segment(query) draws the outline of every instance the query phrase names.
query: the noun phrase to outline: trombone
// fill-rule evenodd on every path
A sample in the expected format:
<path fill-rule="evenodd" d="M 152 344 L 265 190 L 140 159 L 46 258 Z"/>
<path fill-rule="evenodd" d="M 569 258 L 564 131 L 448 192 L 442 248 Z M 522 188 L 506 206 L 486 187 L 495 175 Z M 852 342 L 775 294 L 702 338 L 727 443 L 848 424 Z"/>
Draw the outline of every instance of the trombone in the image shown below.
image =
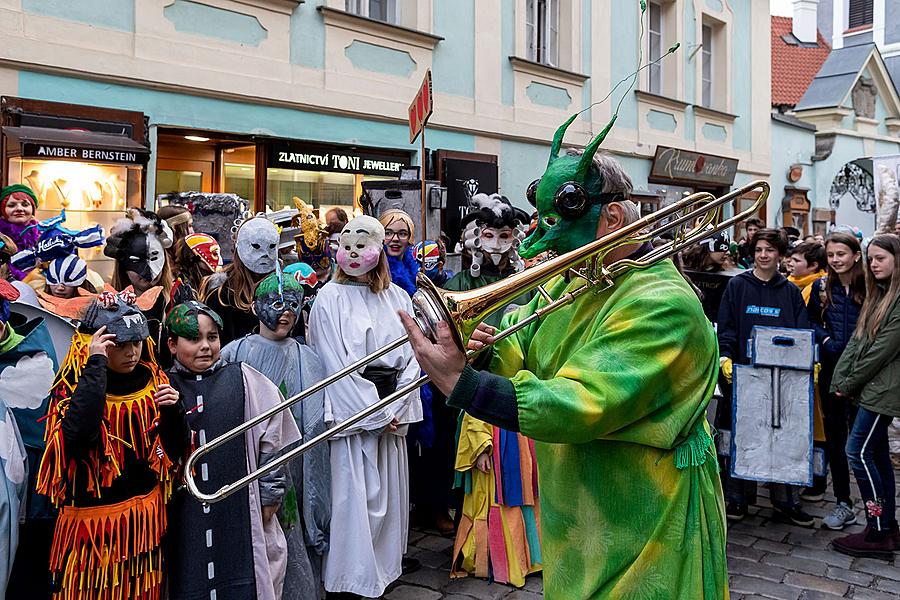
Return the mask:
<path fill-rule="evenodd" d="M 497 342 L 530 325 L 547 314 L 569 304 L 588 291 L 599 293 L 613 286 L 617 277 L 633 269 L 644 269 L 750 217 L 766 202 L 770 189 L 768 182 L 756 180 L 719 197 L 706 192 L 692 194 L 584 246 L 484 287 L 464 292 L 450 292 L 438 288 L 421 272 L 417 278 L 418 289 L 412 299 L 415 321 L 426 335 L 435 340 L 437 325 L 441 320 L 448 323 L 457 346 L 462 349 L 477 326 L 487 316 L 523 294 L 536 289 L 546 302 L 527 317 L 493 336 Z M 220 501 L 422 386 L 430 380 L 423 376 L 291 450 L 283 453 L 250 473 L 212 493 L 201 492 L 194 476 L 195 467 L 202 456 L 264 421 L 408 342 L 408 336 L 404 335 L 275 406 L 197 448 L 189 457 L 185 466 L 185 481 L 190 494 L 206 505 Z M 622 259 L 605 266 L 602 261 L 612 250 L 627 245 L 643 244 L 674 228 L 674 238 L 635 259 Z M 564 274 L 580 278 L 585 284 L 554 299 L 542 287 L 551 278 Z M 750 206 L 726 219 L 718 220 L 723 206 L 758 190 L 759 194 Z"/>

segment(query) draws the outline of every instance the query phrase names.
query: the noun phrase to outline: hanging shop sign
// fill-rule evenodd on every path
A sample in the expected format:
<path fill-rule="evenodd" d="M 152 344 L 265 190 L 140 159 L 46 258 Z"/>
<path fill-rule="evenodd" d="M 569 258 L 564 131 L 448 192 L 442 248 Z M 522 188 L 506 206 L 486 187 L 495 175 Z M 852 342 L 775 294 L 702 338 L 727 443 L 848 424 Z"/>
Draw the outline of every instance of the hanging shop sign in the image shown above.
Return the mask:
<path fill-rule="evenodd" d="M 376 150 L 361 150 L 339 147 L 326 147 L 272 142 L 269 147 L 269 168 L 275 168 L 314 171 L 322 171 L 371 175 L 399 176 L 400 170 L 409 165 L 409 157 L 401 153 L 393 154 L 380 152 Z"/>
<path fill-rule="evenodd" d="M 428 69 L 421 85 L 416 95 L 408 109 L 410 134 L 410 145 L 414 142 L 420 133 L 424 128 L 433 111 L 433 101 L 432 78 L 431 70 Z"/>
<path fill-rule="evenodd" d="M 737 159 L 699 153 L 671 147 L 657 146 L 651 169 L 650 178 L 654 180 L 720 186 L 731 186 L 735 179 L 738 163 Z"/>
<path fill-rule="evenodd" d="M 88 148 L 46 144 L 26 143 L 22 147 L 23 157 L 28 158 L 47 159 L 57 159 L 86 162 L 101 163 L 132 164 L 138 164 L 146 161 L 147 151 L 141 152 L 134 150 L 128 150 L 108 148 Z"/>

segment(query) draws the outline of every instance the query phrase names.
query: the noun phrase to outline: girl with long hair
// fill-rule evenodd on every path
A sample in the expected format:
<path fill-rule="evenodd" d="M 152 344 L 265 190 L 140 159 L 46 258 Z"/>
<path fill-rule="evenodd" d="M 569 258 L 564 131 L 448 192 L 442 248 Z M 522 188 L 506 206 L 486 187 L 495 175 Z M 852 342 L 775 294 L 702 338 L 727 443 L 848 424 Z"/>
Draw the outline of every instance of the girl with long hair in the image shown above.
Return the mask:
<path fill-rule="evenodd" d="M 115 260 L 110 284 L 116 291 L 123 291 L 130 286 L 140 299 L 141 306 L 151 306 L 141 310 L 149 322 L 150 336 L 161 351 L 159 358 L 160 364 L 165 367 L 170 363 L 166 348 L 160 346 L 163 341 L 163 325 L 174 282 L 166 250 L 172 244 L 172 233 L 167 223 L 152 212 L 133 208 L 126 211 L 126 217 L 118 220 L 111 230 L 103 254 Z"/>
<path fill-rule="evenodd" d="M 837 364 L 831 386 L 831 393 L 858 401 L 859 407 L 847 444 L 847 455 L 857 481 L 866 510 L 867 526 L 863 532 L 833 540 L 834 550 L 853 556 L 864 556 L 890 560 L 900 540 L 896 515 L 896 487 L 887 433 L 891 421 L 900 415 L 900 353 L 900 238 L 892 234 L 882 234 L 873 237 L 867 248 L 866 297 L 853 335 Z"/>
<path fill-rule="evenodd" d="M 407 543 L 409 519 L 409 480 L 406 435 L 409 424 L 422 419 L 422 408 L 418 391 L 414 391 L 344 431 L 330 440 L 332 516 L 328 549 L 324 564 L 324 585 L 329 598 L 380 598 L 388 585 L 400 577 Z M 361 216 L 349 221 L 340 236 L 335 277 L 319 291 L 310 315 L 309 344 L 318 355 L 326 373 L 334 373 L 404 334 L 398 311 L 413 309 L 409 294 L 392 282 L 384 249 L 384 227 L 373 217 Z M 325 388 L 325 420 L 336 425 L 418 378 L 421 370 L 408 343 L 372 362 L 361 372 L 354 373 Z"/>
<path fill-rule="evenodd" d="M 809 320 L 816 333 L 816 340 L 819 346 L 821 369 L 818 378 L 819 395 L 821 399 L 825 433 L 825 449 L 832 475 L 832 484 L 836 502 L 832 512 L 823 519 L 823 526 L 837 531 L 857 522 L 850 494 L 850 475 L 845 446 L 856 415 L 856 408 L 845 397 L 829 393 L 835 367 L 853 334 L 865 296 L 865 277 L 860 244 L 855 236 L 840 231 L 829 235 L 825 243 L 825 253 L 827 257 L 827 275 L 816 280 L 811 285 L 808 306 Z"/>
<path fill-rule="evenodd" d="M 278 250 L 279 234 L 274 224 L 262 215 L 242 222 L 235 233 L 235 251 L 232 262 L 221 271 L 206 278 L 201 285 L 200 294 L 201 301 L 223 318 L 224 326 L 220 333 L 222 345 L 252 332 L 259 322 L 251 310 L 254 299 L 254 290 L 259 281 L 275 270 Z"/>

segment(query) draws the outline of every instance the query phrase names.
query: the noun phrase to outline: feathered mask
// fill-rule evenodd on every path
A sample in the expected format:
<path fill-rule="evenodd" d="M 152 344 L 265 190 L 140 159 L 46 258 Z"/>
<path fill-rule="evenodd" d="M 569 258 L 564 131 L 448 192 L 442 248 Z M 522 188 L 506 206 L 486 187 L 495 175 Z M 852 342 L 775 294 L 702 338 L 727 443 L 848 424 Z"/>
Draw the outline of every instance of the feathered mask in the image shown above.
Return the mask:
<path fill-rule="evenodd" d="M 166 259 L 165 249 L 171 247 L 173 240 L 173 233 L 168 224 L 154 213 L 137 209 L 130 209 L 126 214 L 126 218 L 119 219 L 111 231 L 104 251 L 105 255 L 116 260 L 123 270 L 133 272 L 146 281 L 155 282 L 164 268 Z"/>

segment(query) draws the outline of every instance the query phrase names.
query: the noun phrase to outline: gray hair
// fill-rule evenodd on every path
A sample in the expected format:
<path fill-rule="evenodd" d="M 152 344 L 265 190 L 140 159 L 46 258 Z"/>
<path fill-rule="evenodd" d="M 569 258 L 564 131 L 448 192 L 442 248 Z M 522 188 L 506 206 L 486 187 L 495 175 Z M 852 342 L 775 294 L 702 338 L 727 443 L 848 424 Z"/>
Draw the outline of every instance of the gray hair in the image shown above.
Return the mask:
<path fill-rule="evenodd" d="M 605 153 L 597 152 L 592 159 L 592 166 L 603 179 L 602 193 L 609 193 L 619 192 L 623 194 L 625 199 L 615 202 L 622 207 L 625 226 L 640 220 L 640 211 L 638 205 L 628 198 L 633 190 L 633 184 L 631 179 L 619 162 Z M 566 154 L 570 156 L 579 156 L 583 154 L 583 150 L 575 149 L 567 149 Z M 603 205 L 602 214 L 608 214 L 608 205 Z"/>

